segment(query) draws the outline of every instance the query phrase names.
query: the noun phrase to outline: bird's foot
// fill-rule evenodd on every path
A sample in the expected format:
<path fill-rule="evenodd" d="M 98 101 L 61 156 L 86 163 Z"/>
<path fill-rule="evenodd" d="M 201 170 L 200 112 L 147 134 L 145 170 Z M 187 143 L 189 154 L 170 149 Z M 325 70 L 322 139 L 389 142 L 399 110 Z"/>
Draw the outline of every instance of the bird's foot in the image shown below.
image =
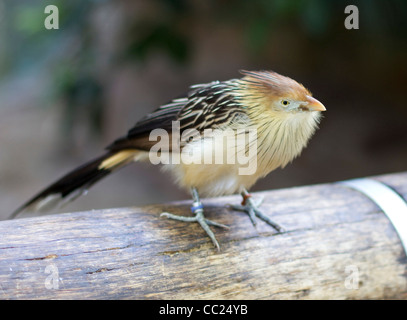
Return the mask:
<path fill-rule="evenodd" d="M 220 251 L 220 246 L 213 232 L 209 226 L 212 226 L 224 228 L 230 228 L 227 226 L 205 218 L 202 204 L 198 204 L 191 207 L 191 211 L 196 215 L 194 217 L 190 217 L 177 215 L 166 212 L 163 212 L 160 216 L 166 217 L 172 219 L 180 221 L 189 222 L 198 222 L 210 238 L 216 248 Z"/>
<path fill-rule="evenodd" d="M 242 194 L 243 200 L 241 205 L 229 205 L 230 208 L 235 210 L 244 212 L 248 214 L 253 226 L 256 226 L 256 217 L 262 220 L 274 228 L 278 232 L 280 233 L 285 231 L 283 227 L 278 224 L 270 219 L 267 215 L 263 214 L 259 209 L 259 208 L 263 201 L 265 197 L 262 197 L 256 201 L 252 199 L 251 194 L 247 193 Z"/>

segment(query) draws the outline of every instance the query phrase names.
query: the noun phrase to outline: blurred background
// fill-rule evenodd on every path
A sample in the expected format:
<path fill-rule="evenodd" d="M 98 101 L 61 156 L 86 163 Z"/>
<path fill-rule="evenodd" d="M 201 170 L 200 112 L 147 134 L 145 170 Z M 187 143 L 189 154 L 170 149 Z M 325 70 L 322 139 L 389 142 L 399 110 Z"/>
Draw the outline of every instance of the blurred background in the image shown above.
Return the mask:
<path fill-rule="evenodd" d="M 189 85 L 239 77 L 239 69 L 255 70 L 270 69 L 291 77 L 304 84 L 327 108 L 319 130 L 301 156 L 283 170 L 277 170 L 256 184 L 254 191 L 328 182 L 407 170 L 407 65 L 407 2 L 403 0 L 328 1 L 322 0 L 189 0 L 52 0 L 0 0 L 0 219 L 5 218 L 23 202 L 71 169 L 102 153 L 105 146 L 126 132 L 143 115 L 186 91 Z M 177 189 L 167 174 L 148 164 L 136 164 L 125 168 L 94 186 L 88 194 L 59 211 L 73 211 L 115 207 L 136 206 L 190 198 L 189 194 Z M 59 8 L 59 30 L 48 30 L 44 27 L 45 7 L 50 3 Z M 359 8 L 359 30 L 347 30 L 344 25 L 345 7 L 351 3 Z"/>

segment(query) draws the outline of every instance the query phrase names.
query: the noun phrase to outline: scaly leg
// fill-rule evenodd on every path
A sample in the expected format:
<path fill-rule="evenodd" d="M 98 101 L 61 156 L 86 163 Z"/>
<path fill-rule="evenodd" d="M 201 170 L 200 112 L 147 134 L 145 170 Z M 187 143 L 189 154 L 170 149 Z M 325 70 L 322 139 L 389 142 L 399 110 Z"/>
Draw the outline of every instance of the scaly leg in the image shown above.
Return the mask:
<path fill-rule="evenodd" d="M 277 232 L 283 232 L 285 229 L 273 221 L 259 210 L 259 207 L 263 201 L 263 197 L 256 202 L 251 198 L 251 195 L 245 188 L 241 193 L 243 200 L 241 205 L 230 205 L 231 208 L 238 211 L 242 211 L 248 214 L 251 221 L 254 226 L 256 225 L 256 217 L 259 218 L 274 228 Z"/>
<path fill-rule="evenodd" d="M 203 206 L 200 199 L 198 192 L 195 188 L 191 188 L 192 197 L 194 202 L 190 210 L 196 215 L 192 217 L 181 216 L 165 212 L 160 215 L 168 218 L 180 221 L 189 222 L 198 222 L 210 238 L 216 248 L 220 251 L 220 247 L 218 242 L 214 234 L 209 226 L 213 226 L 225 228 L 229 228 L 228 226 L 209 220 L 204 217 L 203 211 Z"/>

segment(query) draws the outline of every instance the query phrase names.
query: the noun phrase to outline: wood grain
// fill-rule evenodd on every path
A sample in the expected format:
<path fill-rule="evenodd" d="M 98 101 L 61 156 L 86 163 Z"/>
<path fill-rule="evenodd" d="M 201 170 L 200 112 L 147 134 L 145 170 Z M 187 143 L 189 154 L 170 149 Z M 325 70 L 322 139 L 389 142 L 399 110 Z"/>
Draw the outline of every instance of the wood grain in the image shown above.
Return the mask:
<path fill-rule="evenodd" d="M 260 192 L 253 197 L 264 195 L 263 211 L 286 228 L 286 233 L 277 234 L 260 220 L 255 229 L 245 214 L 228 210 L 224 205 L 241 201 L 238 196 L 204 200 L 207 217 L 230 226 L 229 230 L 213 229 L 221 245 L 221 252 L 217 252 L 207 237 L 197 224 L 187 224 L 159 217 L 161 212 L 166 211 L 178 214 L 189 214 L 190 201 L 159 205 L 70 213 L 0 222 L 0 299 L 403 299 L 407 299 L 406 256 L 398 237 L 388 219 L 372 201 L 358 192 L 336 183 Z M 390 186 L 407 199 L 407 173 L 373 177 Z"/>

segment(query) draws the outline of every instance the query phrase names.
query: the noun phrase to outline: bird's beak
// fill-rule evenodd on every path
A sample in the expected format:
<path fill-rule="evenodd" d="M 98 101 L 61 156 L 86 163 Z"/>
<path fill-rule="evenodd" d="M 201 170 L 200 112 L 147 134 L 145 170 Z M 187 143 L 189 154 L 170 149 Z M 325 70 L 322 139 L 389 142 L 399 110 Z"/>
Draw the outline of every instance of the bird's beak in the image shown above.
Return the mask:
<path fill-rule="evenodd" d="M 309 103 L 305 106 L 311 111 L 326 111 L 326 109 L 323 104 L 316 99 L 310 96 L 306 96 L 306 101 Z"/>

